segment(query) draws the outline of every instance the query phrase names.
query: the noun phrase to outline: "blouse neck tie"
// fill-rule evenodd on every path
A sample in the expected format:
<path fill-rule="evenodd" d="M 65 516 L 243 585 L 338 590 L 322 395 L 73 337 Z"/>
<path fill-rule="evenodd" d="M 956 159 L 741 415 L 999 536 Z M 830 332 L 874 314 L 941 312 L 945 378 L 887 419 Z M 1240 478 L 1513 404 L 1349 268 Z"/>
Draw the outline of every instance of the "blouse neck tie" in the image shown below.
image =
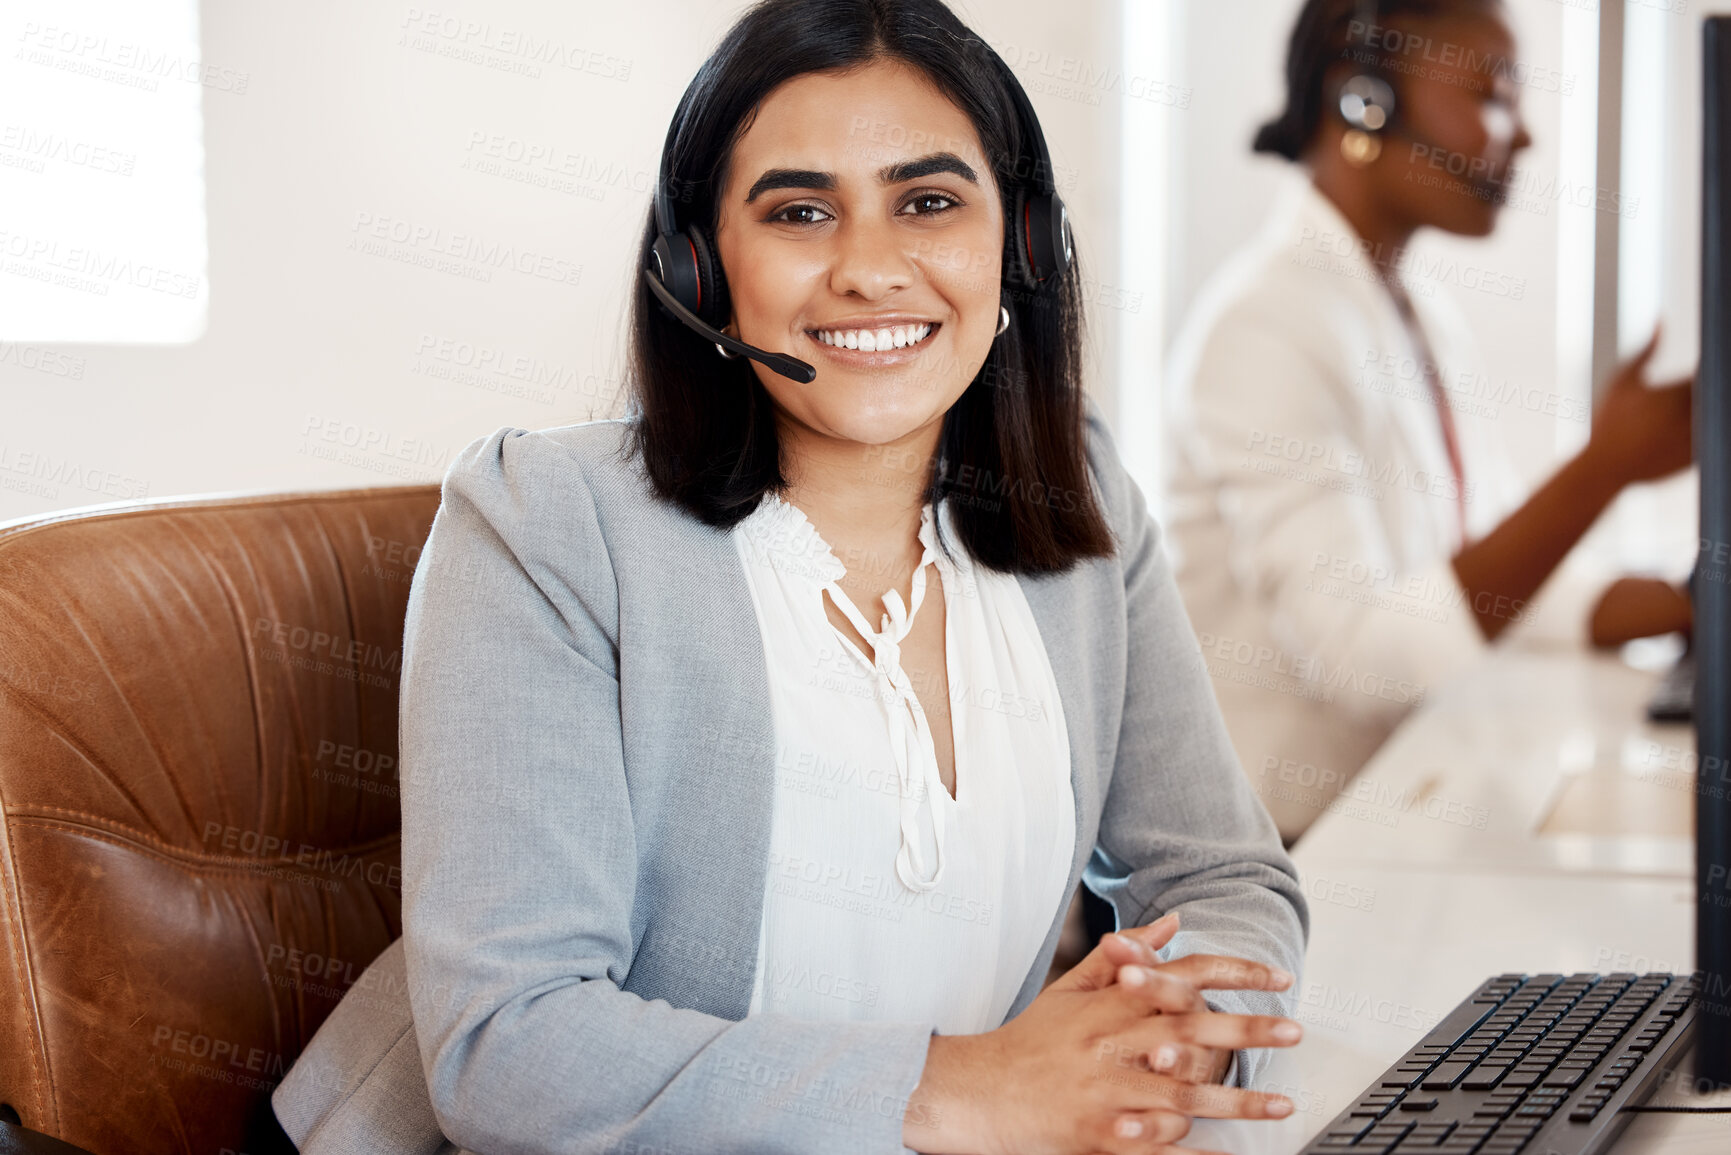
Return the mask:
<path fill-rule="evenodd" d="M 930 506 L 922 516 L 921 537 L 925 550 L 912 578 L 911 607 L 905 608 L 898 591 L 892 588 L 882 596 L 886 610 L 880 630 L 873 630 L 834 578 L 823 585 L 844 615 L 873 648 L 872 669 L 877 678 L 878 697 L 887 707 L 891 729 L 891 747 L 896 766 L 899 800 L 900 843 L 896 859 L 896 873 L 904 885 L 918 893 L 933 890 L 944 870 L 945 815 L 943 807 L 936 802 L 935 791 L 946 791 L 936 759 L 934 742 L 923 710 L 900 660 L 900 645 L 925 597 L 927 565 L 935 563 L 936 553 L 930 534 Z M 922 799 L 929 802 L 937 862 L 928 878 L 919 844 L 917 820 Z M 845 640 L 845 634 L 831 622 L 832 629 Z M 851 643 L 846 649 L 858 653 Z"/>

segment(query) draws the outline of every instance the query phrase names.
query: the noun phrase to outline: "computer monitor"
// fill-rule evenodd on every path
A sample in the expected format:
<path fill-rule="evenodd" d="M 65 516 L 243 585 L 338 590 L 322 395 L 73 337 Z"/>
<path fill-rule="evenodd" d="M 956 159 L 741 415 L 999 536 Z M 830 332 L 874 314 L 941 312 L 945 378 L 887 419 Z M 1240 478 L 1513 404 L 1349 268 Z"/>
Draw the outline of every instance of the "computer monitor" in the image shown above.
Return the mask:
<path fill-rule="evenodd" d="M 1699 788 L 1697 792 L 1697 968 L 1703 975 L 1696 1041 L 1696 1075 L 1717 1084 L 1731 1083 L 1731 886 L 1731 773 L 1731 593 L 1731 428 L 1731 17 L 1717 16 L 1704 20 L 1701 350 L 1694 410 L 1695 449 L 1700 475 L 1700 550 L 1694 587 L 1696 675 L 1695 726 Z"/>

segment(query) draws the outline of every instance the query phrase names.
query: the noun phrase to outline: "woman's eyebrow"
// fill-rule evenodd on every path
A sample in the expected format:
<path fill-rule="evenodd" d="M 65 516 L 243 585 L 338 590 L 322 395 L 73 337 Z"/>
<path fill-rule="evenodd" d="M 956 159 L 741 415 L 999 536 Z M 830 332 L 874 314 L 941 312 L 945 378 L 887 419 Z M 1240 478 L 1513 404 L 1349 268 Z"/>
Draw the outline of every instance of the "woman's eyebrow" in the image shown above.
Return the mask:
<path fill-rule="evenodd" d="M 831 173 L 808 170 L 786 169 L 771 169 L 763 173 L 751 187 L 745 199 L 746 204 L 752 203 L 761 193 L 777 189 L 810 189 L 831 190 L 835 189 L 835 178 Z"/>
<path fill-rule="evenodd" d="M 945 172 L 951 173 L 977 185 L 978 179 L 975 170 L 954 153 L 940 152 L 916 159 L 889 165 L 879 171 L 879 178 L 882 183 L 890 184 L 899 183 Z"/>
<path fill-rule="evenodd" d="M 878 179 L 882 184 L 895 184 L 945 172 L 951 173 L 977 185 L 979 180 L 974 169 L 954 153 L 942 152 L 915 159 L 896 163 L 878 170 Z M 749 205 L 762 193 L 778 189 L 808 189 L 833 190 L 836 186 L 835 174 L 813 170 L 787 169 L 771 169 L 764 172 L 752 185 L 744 201 Z"/>

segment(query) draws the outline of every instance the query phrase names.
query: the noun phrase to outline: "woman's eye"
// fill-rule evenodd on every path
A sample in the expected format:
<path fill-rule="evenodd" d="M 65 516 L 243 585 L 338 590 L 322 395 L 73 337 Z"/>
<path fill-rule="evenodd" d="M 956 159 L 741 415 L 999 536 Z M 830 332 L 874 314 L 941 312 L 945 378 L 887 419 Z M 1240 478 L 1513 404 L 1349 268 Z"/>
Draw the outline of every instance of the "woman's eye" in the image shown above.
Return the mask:
<path fill-rule="evenodd" d="M 917 195 L 906 204 L 901 211 L 913 215 L 933 215 L 947 210 L 959 204 L 956 200 L 944 194 L 936 193 L 923 193 Z"/>
<path fill-rule="evenodd" d="M 828 214 L 816 206 L 807 204 L 794 204 L 773 213 L 769 219 L 773 221 L 796 224 L 816 224 L 828 218 Z"/>

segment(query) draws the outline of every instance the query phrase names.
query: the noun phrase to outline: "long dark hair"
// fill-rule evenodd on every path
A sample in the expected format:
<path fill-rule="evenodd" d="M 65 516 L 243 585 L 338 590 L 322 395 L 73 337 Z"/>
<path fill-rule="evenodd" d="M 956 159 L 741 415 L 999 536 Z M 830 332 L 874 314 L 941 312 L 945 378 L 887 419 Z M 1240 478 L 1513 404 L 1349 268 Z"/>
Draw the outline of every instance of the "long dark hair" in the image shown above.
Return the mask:
<path fill-rule="evenodd" d="M 1383 25 L 1400 18 L 1416 19 L 1499 10 L 1500 0 L 1321 0 L 1306 0 L 1291 32 L 1285 69 L 1288 102 L 1280 115 L 1259 127 L 1252 151 L 1274 153 L 1296 162 L 1314 139 L 1331 93 L 1324 92 L 1330 68 L 1352 59 L 1355 47 L 1363 42 L 1353 36 L 1355 21 Z"/>
<path fill-rule="evenodd" d="M 1088 479 L 1081 377 L 1082 307 L 1079 267 L 1073 260 L 1066 274 L 1032 290 L 1004 289 L 1013 324 L 994 342 L 979 373 L 946 415 L 924 498 L 935 503 L 950 497 L 952 520 L 972 560 L 995 571 L 1030 574 L 1063 571 L 1081 558 L 1112 555 L 1114 542 Z M 989 47 L 938 0 L 764 0 L 743 15 L 700 69 L 677 108 L 667 137 L 664 176 L 682 225 L 698 222 L 713 236 L 731 152 L 760 104 L 777 86 L 802 74 L 850 69 L 888 58 L 915 66 L 969 117 L 997 174 L 1007 222 L 1016 185 L 1033 184 L 1036 149 L 1025 132 L 1007 85 L 1015 81 Z M 755 510 L 764 493 L 785 489 L 772 401 L 747 360 L 721 360 L 712 345 L 664 313 L 639 276 L 631 317 L 631 420 L 635 445 L 656 492 L 714 527 L 730 528 Z M 657 233 L 653 211 L 644 231 L 638 268 L 647 262 Z M 1003 269 L 1014 266 L 1007 228 Z"/>

